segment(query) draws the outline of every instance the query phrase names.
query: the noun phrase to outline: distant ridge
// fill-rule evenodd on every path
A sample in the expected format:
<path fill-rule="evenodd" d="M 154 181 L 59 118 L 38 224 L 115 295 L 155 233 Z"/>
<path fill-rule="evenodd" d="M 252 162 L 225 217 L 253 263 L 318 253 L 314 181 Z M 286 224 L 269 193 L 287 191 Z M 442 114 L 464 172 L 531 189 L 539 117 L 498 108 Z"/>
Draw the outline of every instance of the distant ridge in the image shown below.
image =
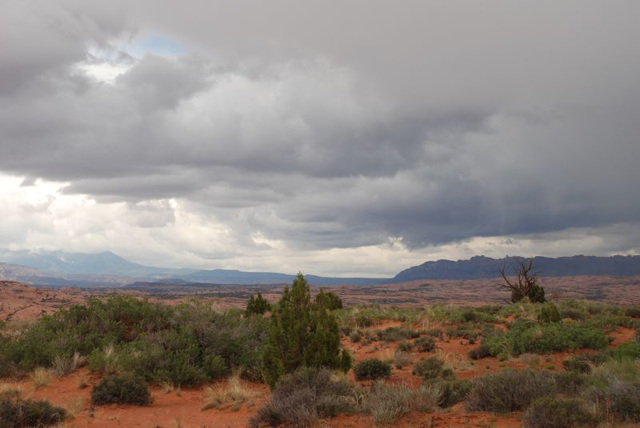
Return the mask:
<path fill-rule="evenodd" d="M 127 277 L 161 277 L 169 275 L 177 275 L 192 273 L 194 269 L 175 269 L 146 266 L 131 262 L 109 251 L 96 253 L 74 253 L 59 251 L 29 251 L 25 250 L 15 251 L 0 249 L 0 262 L 23 266 L 54 274 L 91 275 L 109 275 Z"/>
<path fill-rule="evenodd" d="M 604 257 L 577 255 L 577 256 L 553 258 L 539 256 L 534 258 L 535 271 L 541 276 L 553 277 L 587 275 L 600 275 L 627 276 L 640 275 L 640 256 L 616 256 Z M 475 256 L 468 260 L 460 260 L 456 261 L 446 260 L 430 261 L 404 270 L 395 276 L 391 282 L 402 282 L 423 279 L 477 279 L 499 277 L 498 270 L 506 265 L 508 271 L 515 263 L 517 256 L 498 259 L 482 256 Z"/>
<path fill-rule="evenodd" d="M 296 275 L 268 272 L 246 272 L 235 270 L 215 269 L 198 271 L 188 275 L 182 275 L 179 279 L 200 283 L 228 284 L 251 285 L 259 284 L 261 285 L 284 284 L 290 283 L 295 279 Z M 353 285 L 374 284 L 383 281 L 378 278 L 344 278 L 324 277 L 313 275 L 305 275 L 305 277 L 311 285 Z"/>
<path fill-rule="evenodd" d="M 173 284 L 221 284 L 254 285 L 288 284 L 295 280 L 295 275 L 270 272 L 245 272 L 237 270 L 216 269 L 210 270 L 178 269 L 147 266 L 131 262 L 111 252 L 89 253 L 72 253 L 60 251 L 36 251 L 0 249 L 0 279 L 18 280 L 30 284 L 45 286 L 111 287 L 138 282 Z M 358 285 L 379 283 L 384 280 L 377 278 L 339 278 L 305 275 L 311 285 Z"/>

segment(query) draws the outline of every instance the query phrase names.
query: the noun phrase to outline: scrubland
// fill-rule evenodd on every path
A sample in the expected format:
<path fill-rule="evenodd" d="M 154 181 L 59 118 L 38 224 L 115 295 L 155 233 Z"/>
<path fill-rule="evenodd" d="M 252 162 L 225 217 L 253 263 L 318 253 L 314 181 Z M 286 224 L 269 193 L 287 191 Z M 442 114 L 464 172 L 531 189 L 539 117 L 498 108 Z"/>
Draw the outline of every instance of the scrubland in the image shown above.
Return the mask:
<path fill-rule="evenodd" d="M 130 296 L 110 295 L 73 304 L 29 322 L 2 322 L 0 329 L 0 426 L 184 426 L 457 426 L 508 427 L 637 426 L 640 420 L 640 306 L 623 307 L 578 300 L 560 300 L 539 304 L 526 302 L 475 307 L 440 305 L 408 308 L 374 305 L 359 305 L 326 311 L 338 325 L 339 345 L 352 357 L 352 368 L 329 369 L 307 364 L 281 376 L 271 389 L 265 382 L 265 351 L 278 302 L 263 314 L 250 314 L 241 309 L 223 309 L 209 301 L 193 299 L 171 306 Z"/>

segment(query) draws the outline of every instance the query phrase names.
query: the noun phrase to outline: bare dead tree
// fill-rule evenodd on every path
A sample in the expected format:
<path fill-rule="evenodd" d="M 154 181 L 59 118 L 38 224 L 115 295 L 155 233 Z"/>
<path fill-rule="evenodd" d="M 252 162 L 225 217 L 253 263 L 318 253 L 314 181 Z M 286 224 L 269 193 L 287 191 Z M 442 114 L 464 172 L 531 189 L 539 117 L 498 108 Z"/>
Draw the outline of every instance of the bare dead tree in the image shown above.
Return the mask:
<path fill-rule="evenodd" d="M 534 270 L 533 262 L 533 258 L 526 259 L 520 258 L 516 258 L 518 266 L 516 278 L 511 280 L 506 273 L 506 260 L 504 266 L 498 270 L 505 283 L 500 285 L 511 292 L 511 302 L 515 303 L 528 296 L 532 303 L 541 302 L 545 302 L 545 293 L 543 288 L 538 285 L 538 278 L 537 274 Z"/>

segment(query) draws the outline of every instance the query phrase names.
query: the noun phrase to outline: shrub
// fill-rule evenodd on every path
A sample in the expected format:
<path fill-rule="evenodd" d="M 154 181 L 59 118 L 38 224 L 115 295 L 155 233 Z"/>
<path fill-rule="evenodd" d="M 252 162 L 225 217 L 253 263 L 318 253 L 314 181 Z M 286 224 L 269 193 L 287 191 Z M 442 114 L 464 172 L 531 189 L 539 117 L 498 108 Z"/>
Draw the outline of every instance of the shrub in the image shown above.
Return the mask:
<path fill-rule="evenodd" d="M 168 381 L 185 386 L 195 386 L 214 379 L 221 374 L 221 361 L 212 361 L 208 356 L 217 355 L 224 360 L 226 373 L 229 367 L 242 367 L 244 376 L 256 380 L 262 376 L 260 353 L 266 338 L 267 322 L 261 317 L 242 318 L 239 311 L 216 312 L 207 302 L 190 301 L 171 307 L 127 297 L 117 296 L 104 299 L 91 298 L 86 305 L 76 305 L 62 309 L 51 316 L 44 316 L 17 338 L 6 342 L 0 340 L 0 374 L 24 375 L 37 367 L 54 367 L 60 374 L 82 363 L 80 355 L 88 355 L 90 369 L 106 374 L 128 371 L 136 372 L 147 380 L 158 382 Z"/>
<path fill-rule="evenodd" d="M 585 348 L 596 349 L 605 348 L 609 343 L 609 339 L 602 330 L 579 325 L 557 323 L 539 324 L 533 322 L 519 321 L 512 323 L 510 330 L 506 333 L 485 338 L 480 346 L 492 356 L 507 355 L 519 355 L 526 352 L 535 353 L 546 353 Z"/>
<path fill-rule="evenodd" d="M 205 388 L 206 403 L 200 410 L 206 410 L 212 408 L 220 408 L 228 406 L 237 410 L 245 402 L 257 396 L 259 394 L 244 386 L 238 373 L 236 372 L 228 378 L 226 382 Z"/>
<path fill-rule="evenodd" d="M 401 340 L 411 339 L 419 337 L 419 333 L 415 331 L 398 327 L 389 327 L 383 331 L 379 330 L 377 331 L 378 339 L 389 342 L 395 342 Z"/>
<path fill-rule="evenodd" d="M 246 316 L 257 315 L 261 315 L 270 310 L 270 306 L 267 300 L 262 296 L 260 292 L 258 292 L 256 298 L 252 293 L 246 307 L 245 314 Z"/>
<path fill-rule="evenodd" d="M 640 342 L 626 342 L 628 343 L 623 343 L 618 346 L 613 352 L 613 357 L 617 359 L 640 359 Z"/>
<path fill-rule="evenodd" d="M 29 377 L 35 389 L 38 389 L 43 387 L 48 386 L 52 379 L 54 374 L 53 370 L 40 367 L 38 367 L 31 373 L 30 373 Z"/>
<path fill-rule="evenodd" d="M 429 336 L 424 336 L 426 337 L 421 337 L 415 340 L 414 343 L 419 352 L 431 352 L 435 350 L 436 346 L 434 338 Z"/>
<path fill-rule="evenodd" d="M 589 376 L 581 373 L 568 371 L 570 372 L 558 372 L 551 374 L 554 381 L 556 390 L 562 394 L 577 394 L 585 388 L 589 381 Z"/>
<path fill-rule="evenodd" d="M 394 353 L 393 361 L 396 367 L 396 368 L 400 369 L 405 366 L 411 364 L 411 356 L 408 352 L 403 351 L 398 348 Z"/>
<path fill-rule="evenodd" d="M 430 336 L 435 339 L 436 338 L 438 338 L 442 340 L 444 337 L 443 331 L 440 329 L 429 329 L 431 330 L 427 330 L 424 334 L 427 336 Z"/>
<path fill-rule="evenodd" d="M 438 383 L 437 386 L 439 390 L 438 401 L 438 407 L 447 408 L 465 400 L 467 397 L 473 385 L 471 381 L 464 380 L 450 379 Z"/>
<path fill-rule="evenodd" d="M 490 349 L 487 345 L 481 344 L 479 347 L 474 349 L 470 350 L 468 354 L 471 359 L 476 360 L 489 357 L 493 355 Z"/>
<path fill-rule="evenodd" d="M 535 400 L 523 415 L 522 421 L 525 428 L 568 428 L 597 426 L 597 422 L 593 416 L 588 412 L 584 403 L 575 399 L 562 399 L 547 397 Z"/>
<path fill-rule="evenodd" d="M 629 317 L 636 318 L 640 318 L 640 307 L 630 307 L 625 310 L 625 315 Z"/>
<path fill-rule="evenodd" d="M 393 423 L 403 416 L 415 411 L 424 412 L 430 412 L 434 410 L 438 401 L 438 392 L 435 388 L 431 388 L 423 386 L 418 389 L 414 389 L 404 385 L 396 385 L 374 384 L 372 388 L 366 403 L 366 409 L 370 412 L 375 423 L 380 424 L 389 424 Z"/>
<path fill-rule="evenodd" d="M 360 342 L 362 338 L 362 334 L 359 330 L 355 330 L 349 336 L 352 343 L 356 343 Z"/>
<path fill-rule="evenodd" d="M 36 401 L 27 399 L 22 399 L 18 391 L 12 390 L 0 392 L 0 426 L 8 428 L 20 427 L 43 426 L 55 425 L 63 422 L 67 416 L 67 412 L 62 408 L 54 406 L 45 400 Z"/>
<path fill-rule="evenodd" d="M 561 320 L 559 312 L 557 308 L 552 302 L 547 302 L 542 305 L 538 319 L 539 322 L 549 323 L 554 322 L 558 322 Z"/>
<path fill-rule="evenodd" d="M 321 307 L 331 311 L 343 308 L 343 303 L 341 299 L 335 293 L 331 292 L 326 292 L 322 290 L 316 295 L 315 300 L 317 304 Z"/>
<path fill-rule="evenodd" d="M 152 401 L 147 383 L 141 378 L 129 373 L 122 373 L 124 374 L 108 376 L 102 379 L 100 383 L 94 387 L 91 393 L 91 402 L 95 405 L 101 405 L 113 403 L 139 405 L 149 405 Z"/>
<path fill-rule="evenodd" d="M 473 381 L 473 385 L 466 402 L 467 411 L 490 411 L 498 413 L 507 413 L 524 409 L 536 399 L 555 394 L 556 386 L 552 375 L 547 372 L 519 371 L 508 369 Z"/>
<path fill-rule="evenodd" d="M 608 361 L 611 357 L 609 352 L 601 352 L 599 353 L 586 353 L 573 356 L 563 361 L 563 366 L 566 370 L 581 373 L 591 373 L 594 367 L 598 366 Z"/>
<path fill-rule="evenodd" d="M 413 344 L 411 342 L 405 341 L 399 343 L 397 349 L 404 352 L 408 352 L 413 348 Z"/>
<path fill-rule="evenodd" d="M 373 320 L 370 316 L 363 314 L 361 314 L 356 317 L 356 322 L 357 326 L 361 328 L 365 328 L 373 326 Z"/>
<path fill-rule="evenodd" d="M 594 388 L 591 394 L 597 404 L 599 415 L 605 420 L 613 418 L 618 421 L 627 422 L 640 422 L 640 381 L 631 382 L 627 382 L 615 379 L 610 384 L 600 389 Z"/>
<path fill-rule="evenodd" d="M 321 418 L 334 417 L 339 413 L 356 411 L 358 406 L 358 395 L 356 390 L 347 382 L 343 380 L 334 380 L 330 370 L 326 369 L 306 368 L 301 368 L 293 373 L 282 377 L 273 390 L 270 401 L 258 410 L 255 416 L 250 420 L 249 425 L 256 428 L 266 423 L 273 426 L 281 424 L 286 424 L 301 427 L 306 427 L 311 425 Z"/>
<path fill-rule="evenodd" d="M 390 376 L 391 370 L 391 366 L 388 364 L 376 358 L 372 358 L 363 361 L 357 364 L 354 369 L 355 376 L 357 380 L 371 380 L 383 378 Z"/>
<path fill-rule="evenodd" d="M 439 378 L 443 373 L 444 365 L 443 361 L 436 357 L 431 357 L 421 361 L 414 366 L 413 373 L 415 375 L 422 376 L 426 380 L 431 380 Z"/>

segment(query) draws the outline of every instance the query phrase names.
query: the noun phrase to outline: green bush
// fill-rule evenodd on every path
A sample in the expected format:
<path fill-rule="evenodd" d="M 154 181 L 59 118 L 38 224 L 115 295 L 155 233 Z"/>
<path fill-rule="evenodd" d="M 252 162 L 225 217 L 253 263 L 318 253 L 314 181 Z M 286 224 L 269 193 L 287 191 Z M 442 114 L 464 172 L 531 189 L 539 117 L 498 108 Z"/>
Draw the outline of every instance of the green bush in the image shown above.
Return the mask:
<path fill-rule="evenodd" d="M 323 308 L 331 311 L 343 308 L 343 303 L 341 299 L 333 292 L 326 292 L 321 289 L 317 295 L 316 294 L 315 300 L 318 305 Z"/>
<path fill-rule="evenodd" d="M 481 347 L 493 356 L 504 354 L 516 356 L 525 353 L 547 353 L 586 348 L 595 349 L 605 348 L 609 343 L 609 339 L 603 331 L 598 329 L 580 325 L 558 323 L 540 324 L 533 322 L 518 321 L 513 323 L 510 330 L 504 334 L 487 337 L 483 341 Z"/>
<path fill-rule="evenodd" d="M 270 401 L 258 410 L 255 416 L 250 420 L 249 425 L 256 428 L 265 424 L 273 426 L 284 424 L 300 427 L 306 427 L 316 423 L 321 418 L 333 417 L 340 413 L 348 413 L 356 411 L 358 407 L 357 391 L 347 382 L 343 380 L 333 380 L 331 370 L 302 367 L 292 374 L 283 376 L 273 390 Z"/>
<path fill-rule="evenodd" d="M 391 366 L 388 364 L 376 358 L 372 358 L 363 361 L 357 364 L 354 369 L 355 376 L 357 380 L 372 380 L 389 377 L 391 373 Z"/>
<path fill-rule="evenodd" d="M 421 361 L 414 366 L 413 373 L 415 375 L 421 376 L 426 380 L 431 380 L 439 378 L 443 375 L 444 367 L 444 362 L 436 357 L 431 357 Z"/>
<path fill-rule="evenodd" d="M 4 428 L 30 427 L 35 426 L 39 427 L 59 424 L 63 422 L 67 416 L 67 412 L 62 408 L 54 406 L 45 400 L 36 401 L 28 399 L 23 399 L 18 391 L 14 390 L 9 390 L 0 393 L 0 426 Z"/>
<path fill-rule="evenodd" d="M 474 349 L 470 350 L 468 354 L 471 359 L 476 360 L 493 356 L 491 349 L 487 345 L 481 344 L 480 346 Z"/>
<path fill-rule="evenodd" d="M 539 316 L 538 317 L 539 322 L 548 323 L 554 322 L 558 322 L 561 320 L 559 312 L 557 308 L 554 304 L 550 302 L 545 302 L 547 303 L 542 304 Z"/>
<path fill-rule="evenodd" d="M 597 426 L 598 424 L 594 416 L 589 413 L 584 403 L 575 399 L 561 399 L 550 397 L 546 397 L 535 400 L 523 415 L 522 421 L 525 428 L 572 428 Z"/>
<path fill-rule="evenodd" d="M 107 376 L 101 380 L 99 384 L 94 387 L 91 393 L 91 400 L 92 404 L 97 405 L 112 404 L 110 403 L 139 405 L 143 406 L 151 404 L 151 397 L 147 383 L 142 378 L 129 373 L 123 373 L 123 374 Z"/>
<path fill-rule="evenodd" d="M 241 368 L 245 377 L 256 380 L 262 377 L 260 353 L 267 336 L 267 322 L 261 317 L 241 318 L 241 312 L 230 310 L 220 314 L 205 302 L 191 301 L 172 307 L 155 304 L 129 297 L 116 296 L 103 299 L 92 298 L 84 305 L 76 305 L 63 309 L 50 316 L 44 316 L 15 340 L 0 341 L 0 375 L 23 375 L 37 367 L 51 367 L 57 362 L 70 360 L 75 353 L 89 356 L 89 369 L 106 374 L 128 371 L 136 372 L 149 381 L 158 382 L 170 381 L 177 385 L 194 386 L 208 382 L 226 374 L 231 366 Z"/>
<path fill-rule="evenodd" d="M 507 413 L 526 409 L 536 399 L 555 395 L 557 388 L 553 375 L 547 372 L 521 371 L 506 369 L 498 373 L 474 380 L 466 402 L 466 409 L 472 411 L 489 411 L 499 413 Z"/>
<path fill-rule="evenodd" d="M 372 317 L 369 316 L 364 314 L 361 314 L 356 317 L 356 322 L 357 326 L 361 328 L 365 328 L 373 326 L 373 321 Z"/>
<path fill-rule="evenodd" d="M 429 336 L 424 336 L 426 337 L 421 337 L 415 340 L 414 343 L 415 346 L 419 352 L 431 352 L 435 350 L 436 346 L 434 338 Z"/>
<path fill-rule="evenodd" d="M 590 381 L 589 375 L 572 371 L 567 371 L 563 372 L 556 372 L 551 374 L 557 391 L 562 394 L 576 394 L 585 389 Z"/>
<path fill-rule="evenodd" d="M 598 407 L 598 411 L 601 419 L 608 420 L 613 419 L 617 421 L 635 423 L 640 421 L 640 381 L 631 382 L 627 382 L 615 379 L 609 384 L 602 388 L 595 388 L 591 391 L 592 401 L 596 403 Z"/>
<path fill-rule="evenodd" d="M 593 367 L 603 363 L 609 358 L 603 354 L 583 354 L 572 356 L 568 358 L 563 361 L 563 366 L 567 371 L 571 371 L 581 373 L 591 373 Z"/>
<path fill-rule="evenodd" d="M 473 385 L 471 381 L 454 379 L 450 379 L 448 380 L 444 380 L 438 383 L 437 387 L 439 391 L 438 400 L 438 406 L 442 408 L 448 408 L 466 399 Z"/>
<path fill-rule="evenodd" d="M 614 350 L 612 354 L 614 358 L 619 359 L 640 359 L 640 342 L 629 342 L 627 343 L 622 343 Z"/>
<path fill-rule="evenodd" d="M 430 329 L 423 333 L 427 336 L 430 336 L 435 339 L 436 338 L 443 340 L 444 338 L 444 334 L 442 330 L 440 329 Z"/>
<path fill-rule="evenodd" d="M 390 327 L 384 330 L 378 330 L 377 332 L 378 340 L 381 340 L 389 342 L 395 342 L 397 341 L 411 339 L 419 337 L 419 333 L 415 331 L 398 327 Z"/>

